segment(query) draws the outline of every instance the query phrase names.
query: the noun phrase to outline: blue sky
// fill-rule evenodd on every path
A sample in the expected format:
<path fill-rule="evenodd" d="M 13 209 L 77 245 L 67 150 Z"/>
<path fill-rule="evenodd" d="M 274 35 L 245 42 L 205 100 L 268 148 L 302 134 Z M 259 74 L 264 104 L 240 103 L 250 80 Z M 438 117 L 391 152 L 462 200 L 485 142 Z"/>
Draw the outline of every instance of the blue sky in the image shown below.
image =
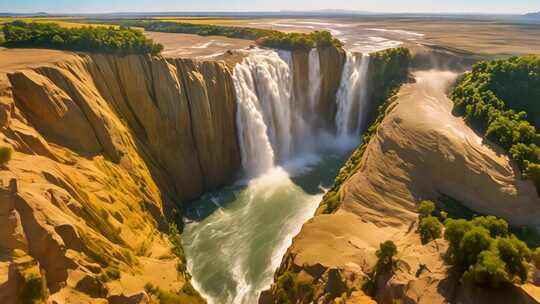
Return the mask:
<path fill-rule="evenodd" d="M 342 9 L 363 10 L 381 12 L 438 12 L 495 13 L 522 13 L 536 11 L 540 11 L 540 0 L 407 0 L 120 0 L 92 0 L 88 1 L 72 0 L 0 0 L 0 12 L 33 12 L 42 11 L 52 13 L 87 13 L 120 12 L 195 11 L 268 11 L 291 10 Z"/>

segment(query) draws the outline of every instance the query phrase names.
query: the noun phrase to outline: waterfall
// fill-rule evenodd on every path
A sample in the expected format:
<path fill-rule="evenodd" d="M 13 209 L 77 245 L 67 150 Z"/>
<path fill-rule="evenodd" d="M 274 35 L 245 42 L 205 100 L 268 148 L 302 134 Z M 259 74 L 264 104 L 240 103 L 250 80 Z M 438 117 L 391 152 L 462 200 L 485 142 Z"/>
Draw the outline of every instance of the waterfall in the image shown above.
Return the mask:
<path fill-rule="evenodd" d="M 318 52 L 315 48 L 309 52 L 309 67 L 307 101 L 309 107 L 304 107 L 300 104 L 295 104 L 295 99 L 293 91 L 293 61 L 292 54 L 287 51 L 261 50 L 253 50 L 234 68 L 233 75 L 238 102 L 237 120 L 243 167 L 249 177 L 255 177 L 267 171 L 279 162 L 289 160 L 308 147 L 311 149 L 315 130 L 315 123 L 319 114 L 315 110 L 320 99 L 321 79 L 320 61 Z"/>
<path fill-rule="evenodd" d="M 237 125 L 242 156 L 242 163 L 248 178 L 256 177 L 304 152 L 313 152 L 325 143 L 321 136 L 325 131 L 317 128 L 320 117 L 324 113 L 319 113 L 318 106 L 321 101 L 321 93 L 322 79 L 319 52 L 316 48 L 309 52 L 307 73 L 306 78 L 294 77 L 292 53 L 285 51 L 280 51 L 256 49 L 249 52 L 242 62 L 236 65 L 233 74 L 238 103 L 237 118 Z M 336 130 L 339 136 L 358 136 L 362 125 L 367 94 L 366 86 L 369 61 L 369 55 L 360 55 L 348 53 L 337 96 Z M 306 89 L 306 92 L 294 92 L 294 81 L 307 81 L 307 86 L 298 86 Z M 296 97 L 302 94 L 306 97 Z"/>
<path fill-rule="evenodd" d="M 364 115 L 365 104 L 367 101 L 367 76 L 370 59 L 369 54 L 360 55 L 348 52 L 343 72 L 340 86 L 338 91 L 336 100 L 337 104 L 336 123 L 336 128 L 338 136 L 355 136 L 360 134 Z"/>
<path fill-rule="evenodd" d="M 310 114 L 315 114 L 317 104 L 319 103 L 321 90 L 322 78 L 320 66 L 320 61 L 318 49 L 315 48 L 310 51 L 309 56 L 309 83 L 310 87 L 309 96 Z"/>
<path fill-rule="evenodd" d="M 262 108 L 256 93 L 256 89 L 250 65 L 253 64 L 246 59 L 242 64 L 237 64 L 234 70 L 233 77 L 237 98 L 238 107 L 236 120 L 243 167 L 245 169 L 248 176 L 256 176 L 265 172 L 274 165 L 274 153 L 267 134 L 268 130 L 262 112 Z"/>

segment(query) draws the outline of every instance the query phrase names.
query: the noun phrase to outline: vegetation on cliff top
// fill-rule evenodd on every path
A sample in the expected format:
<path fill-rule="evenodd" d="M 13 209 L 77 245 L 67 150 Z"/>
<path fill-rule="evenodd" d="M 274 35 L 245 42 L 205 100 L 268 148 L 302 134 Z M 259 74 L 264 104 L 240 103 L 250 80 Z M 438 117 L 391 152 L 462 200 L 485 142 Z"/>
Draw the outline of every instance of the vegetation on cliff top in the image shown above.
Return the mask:
<path fill-rule="evenodd" d="M 147 39 L 141 31 L 124 27 L 93 27 L 65 28 L 55 23 L 41 23 L 18 21 L 6 23 L 2 29 L 5 41 L 5 46 L 10 47 L 29 47 L 48 48 L 78 51 L 110 53 L 122 55 L 131 54 L 149 54 L 156 55 L 160 53 L 163 48 L 161 44 L 154 43 L 151 39 Z"/>
<path fill-rule="evenodd" d="M 536 131 L 540 124 L 540 56 L 525 56 L 487 62 L 482 62 L 475 65 L 472 70 L 461 78 L 451 95 L 454 102 L 454 112 L 465 117 L 467 122 L 482 133 L 488 138 L 505 148 L 521 169 L 523 177 L 533 180 L 540 194 L 540 134 Z"/>
<path fill-rule="evenodd" d="M 310 49 L 316 47 L 334 46 L 341 47 L 342 45 L 341 41 L 333 37 L 329 31 L 316 31 L 309 33 L 286 33 L 274 30 L 250 28 L 246 27 L 223 26 L 206 24 L 195 24 L 183 22 L 174 22 L 147 20 L 117 20 L 115 21 L 107 21 L 115 24 L 119 24 L 123 26 L 138 27 L 144 28 L 147 31 L 175 33 L 192 34 L 207 36 L 213 35 L 241 39 L 255 40 L 258 45 L 265 47 L 290 50 L 303 49 Z"/>
<path fill-rule="evenodd" d="M 431 229 L 425 229 L 421 224 L 429 220 L 431 227 L 443 227 L 439 219 L 444 220 L 444 238 L 449 244 L 446 256 L 448 262 L 462 272 L 462 281 L 480 286 L 497 288 L 506 283 L 523 283 L 527 280 L 529 267 L 528 263 L 532 259 L 534 263 L 540 255 L 540 248 L 533 252 L 528 248 L 527 244 L 511 233 L 507 221 L 491 216 L 478 216 L 471 219 L 446 219 L 446 213 L 440 212 L 439 218 L 434 216 L 435 204 L 430 201 L 422 201 L 419 208 L 420 227 L 419 232 L 424 243 L 424 235 Z M 429 240 L 441 237 L 439 230 L 438 235 L 432 235 Z"/>
<path fill-rule="evenodd" d="M 365 152 L 370 141 L 374 136 L 379 126 L 383 120 L 389 107 L 396 99 L 396 95 L 400 87 L 408 78 L 408 69 L 411 56 L 409 50 L 405 48 L 395 48 L 371 54 L 370 69 L 374 71 L 369 73 L 371 76 L 370 82 L 379 86 L 372 91 L 376 92 L 371 96 L 373 104 L 378 105 L 377 115 L 372 124 L 363 135 L 362 139 L 362 143 L 352 154 L 340 171 L 335 180 L 334 186 L 325 194 L 316 214 L 328 214 L 334 212 L 340 204 L 339 189 L 343 183 L 355 173 L 356 173 L 360 165 L 362 157 Z"/>

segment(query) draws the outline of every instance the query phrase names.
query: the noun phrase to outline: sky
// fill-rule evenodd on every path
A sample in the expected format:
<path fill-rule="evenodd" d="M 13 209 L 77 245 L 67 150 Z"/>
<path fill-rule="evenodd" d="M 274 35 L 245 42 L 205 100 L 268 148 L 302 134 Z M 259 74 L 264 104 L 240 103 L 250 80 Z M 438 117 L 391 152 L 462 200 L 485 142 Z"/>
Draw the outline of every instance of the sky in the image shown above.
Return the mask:
<path fill-rule="evenodd" d="M 540 11 L 540 0 L 406 0 L 260 0 L 88 0 L 84 1 L 78 0 L 0 0 L 0 12 L 28 13 L 33 12 L 62 13 L 91 13 L 124 12 L 211 11 L 265 11 L 300 10 L 341 9 L 380 12 L 404 12 L 417 13 L 436 12 L 441 13 L 445 12 L 460 13 L 490 13 L 517 14 Z"/>

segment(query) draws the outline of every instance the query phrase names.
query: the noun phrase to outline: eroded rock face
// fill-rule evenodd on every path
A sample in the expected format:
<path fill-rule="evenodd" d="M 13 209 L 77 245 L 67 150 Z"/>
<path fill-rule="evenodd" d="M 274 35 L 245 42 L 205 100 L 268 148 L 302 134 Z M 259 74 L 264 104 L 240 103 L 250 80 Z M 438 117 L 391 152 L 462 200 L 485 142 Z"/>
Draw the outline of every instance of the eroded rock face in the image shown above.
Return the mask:
<path fill-rule="evenodd" d="M 127 162 L 123 132 L 130 132 L 145 161 L 151 166 L 152 173 L 160 175 L 157 181 L 181 199 L 193 199 L 205 192 L 231 181 L 240 166 L 240 156 L 236 137 L 235 116 L 235 94 L 229 70 L 224 64 L 216 62 L 198 62 L 180 59 L 167 61 L 163 58 L 139 56 L 116 57 L 103 55 L 81 56 L 69 62 L 28 71 L 15 72 L 8 75 L 13 88 L 14 98 L 28 119 L 44 136 L 47 141 L 54 142 L 70 148 L 82 155 L 94 156 L 102 152 L 114 162 Z"/>
<path fill-rule="evenodd" d="M 235 122 L 236 100 L 229 68 L 223 63 L 139 56 L 70 55 L 68 59 L 45 64 L 2 71 L 0 99 L 0 140 L 14 149 L 13 158 L 0 171 L 0 296 L 1 303 L 16 303 L 24 291 L 24 284 L 14 267 L 12 255 L 17 249 L 35 260 L 47 284 L 51 301 L 58 303 L 96 303 L 101 301 L 145 303 L 150 300 L 144 289 L 146 282 L 167 291 L 177 292 L 190 278 L 179 266 L 181 258 L 174 255 L 167 234 L 168 228 L 165 212 L 174 215 L 179 202 L 197 197 L 203 193 L 232 181 L 240 166 L 240 155 L 237 142 Z"/>
<path fill-rule="evenodd" d="M 333 214 L 316 216 L 307 222 L 295 238 L 275 276 L 276 282 L 287 273 L 299 278 L 301 273 L 308 273 L 314 289 L 314 299 L 320 303 L 328 303 L 333 300 L 352 301 L 366 286 L 362 284 L 374 268 L 377 260 L 375 253 L 382 241 L 393 240 L 398 247 L 396 268 L 393 274 L 382 276 L 371 286 L 374 298 L 379 303 L 391 303 L 395 299 L 408 303 L 502 303 L 512 297 L 518 303 L 536 303 L 539 288 L 530 284 L 511 290 L 494 298 L 486 289 L 468 293 L 460 288 L 459 278 L 450 271 L 442 258 L 447 246 L 442 239 L 423 246 L 416 231 L 417 203 L 423 199 L 437 199 L 442 195 L 450 196 L 476 212 L 489 214 L 504 218 L 514 225 L 540 225 L 540 200 L 532 183 L 519 177 L 519 171 L 502 150 L 480 137 L 459 118 L 451 115 L 452 103 L 445 95 L 445 90 L 456 75 L 451 72 L 431 72 L 416 73 L 416 83 L 403 86 L 396 101 L 389 109 L 375 136 L 370 142 L 362 159 L 359 170 L 342 185 L 339 191 L 341 205 Z M 338 295 L 327 292 L 333 270 L 338 268 L 348 290 Z M 279 282 L 272 286 L 271 295 L 265 294 L 266 298 L 279 297 Z"/>
<path fill-rule="evenodd" d="M 86 55 L 55 51 L 31 50 L 4 50 L 0 57 L 10 62 L 0 64 L 0 142 L 13 148 L 13 158 L 0 171 L 0 298 L 1 303 L 16 303 L 24 292 L 25 282 L 18 273 L 12 253 L 22 252 L 35 262 L 36 271 L 46 283 L 51 303 L 149 303 L 155 295 L 145 293 L 145 285 L 150 282 L 155 290 L 178 292 L 190 277 L 185 271 L 181 256 L 174 256 L 168 236 L 168 217 L 180 217 L 180 203 L 233 181 L 241 165 L 236 129 L 236 98 L 231 73 L 234 63 L 210 62 L 143 56 Z M 338 88 L 344 54 L 338 50 L 324 49 L 320 55 L 323 76 L 320 103 L 329 118 L 335 115 L 335 93 Z M 307 70 L 307 62 L 299 59 L 294 63 L 300 71 Z M 306 84 L 307 80 L 297 73 L 298 82 Z M 27 60 L 13 60 L 14 56 L 26 56 Z M 200 300 L 196 295 L 190 295 L 191 299 Z"/>

